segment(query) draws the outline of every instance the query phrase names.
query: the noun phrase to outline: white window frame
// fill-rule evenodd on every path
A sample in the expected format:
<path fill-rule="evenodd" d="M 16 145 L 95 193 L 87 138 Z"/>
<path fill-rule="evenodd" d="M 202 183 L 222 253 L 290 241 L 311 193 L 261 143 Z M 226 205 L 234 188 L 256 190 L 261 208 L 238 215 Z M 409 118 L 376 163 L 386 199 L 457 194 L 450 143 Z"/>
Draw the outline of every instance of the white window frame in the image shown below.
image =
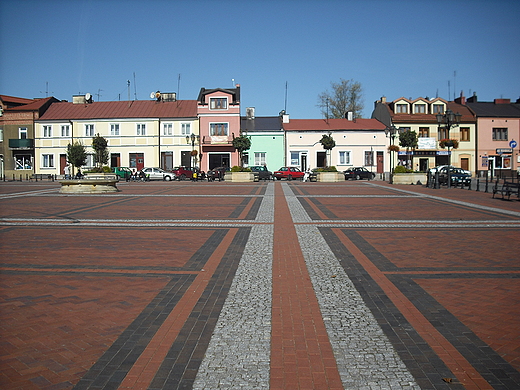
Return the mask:
<path fill-rule="evenodd" d="M 172 136 L 173 134 L 173 123 L 163 123 L 163 135 L 166 136 Z"/>
<path fill-rule="evenodd" d="M 215 97 L 210 97 L 210 110 L 227 110 L 228 108 L 228 97 L 221 97 L 213 96 Z M 216 103 L 218 102 L 219 104 Z"/>
<path fill-rule="evenodd" d="M 227 122 L 213 122 L 209 124 L 209 132 L 210 136 L 229 136 L 229 123 Z M 225 132 L 225 134 L 214 134 L 215 126 L 224 126 Z"/>
<path fill-rule="evenodd" d="M 136 132 L 137 136 L 146 136 L 146 124 L 144 123 L 137 123 L 136 126 Z"/>
<path fill-rule="evenodd" d="M 90 168 L 95 167 L 95 155 L 93 154 L 87 154 L 87 158 L 84 166 Z"/>
<path fill-rule="evenodd" d="M 352 152 L 349 150 L 343 150 L 338 152 L 338 158 L 339 164 L 337 165 L 345 165 L 347 166 L 352 165 Z"/>
<path fill-rule="evenodd" d="M 55 154 L 42 154 L 42 168 L 55 168 L 54 161 L 55 163 L 54 155 Z"/>
<path fill-rule="evenodd" d="M 254 152 L 254 165 L 257 166 L 261 166 L 266 165 L 267 156 L 267 152 Z"/>
<path fill-rule="evenodd" d="M 0 127 L 0 142 L 3 142 L 3 139 L 4 131 L 2 127 Z"/>
<path fill-rule="evenodd" d="M 113 136 L 119 136 L 120 134 L 120 124 L 118 123 L 111 123 L 110 126 L 110 135 Z"/>
<path fill-rule="evenodd" d="M 70 125 L 61 125 L 61 137 L 70 137 Z"/>
<path fill-rule="evenodd" d="M 181 135 L 185 136 L 187 135 L 191 135 L 191 123 L 181 123 Z"/>
<path fill-rule="evenodd" d="M 51 138 L 52 136 L 52 125 L 44 125 L 43 128 L 43 137 L 46 138 Z"/>
<path fill-rule="evenodd" d="M 95 125 L 93 124 L 86 124 L 84 125 L 85 129 L 85 136 L 88 137 L 94 137 L 95 131 Z"/>
<path fill-rule="evenodd" d="M 19 130 L 19 139 L 27 139 L 28 137 L 28 129 L 25 127 L 20 127 Z"/>
<path fill-rule="evenodd" d="M 23 170 L 32 169 L 33 165 L 32 157 L 28 154 L 16 154 L 12 157 L 14 157 L 15 165 L 14 169 L 17 170 Z"/>
<path fill-rule="evenodd" d="M 408 113 L 408 104 L 404 103 L 397 103 L 395 106 L 395 113 L 399 113 L 406 114 Z"/>
<path fill-rule="evenodd" d="M 290 151 L 290 162 L 289 166 L 300 166 L 301 156 L 301 151 Z M 294 157 L 297 155 L 297 158 Z"/>
<path fill-rule="evenodd" d="M 417 114 L 426 114 L 427 108 L 426 104 L 422 103 L 419 103 L 414 105 L 414 113 Z"/>

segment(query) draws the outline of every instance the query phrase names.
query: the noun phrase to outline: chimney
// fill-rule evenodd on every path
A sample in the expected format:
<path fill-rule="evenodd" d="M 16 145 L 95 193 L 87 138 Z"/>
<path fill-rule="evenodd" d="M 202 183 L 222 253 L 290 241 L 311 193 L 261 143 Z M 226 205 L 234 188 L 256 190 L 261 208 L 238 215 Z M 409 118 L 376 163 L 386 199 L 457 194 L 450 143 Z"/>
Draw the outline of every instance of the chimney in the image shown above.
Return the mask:
<path fill-rule="evenodd" d="M 282 117 L 282 123 L 289 123 L 290 119 L 289 118 L 289 114 L 283 114 Z"/>
<path fill-rule="evenodd" d="M 346 113 L 346 116 L 347 120 L 352 121 L 353 119 L 353 113 L 354 112 L 350 111 Z"/>
<path fill-rule="evenodd" d="M 494 104 L 510 104 L 510 99 L 506 99 L 500 98 L 502 99 L 494 99 Z"/>
<path fill-rule="evenodd" d="M 466 103 L 466 99 L 463 93 L 463 91 L 462 92 L 461 90 L 460 97 L 455 99 L 454 102 L 463 105 L 467 104 Z"/>
<path fill-rule="evenodd" d="M 473 92 L 473 95 L 467 99 L 467 102 L 470 103 L 476 103 L 478 102 L 476 92 Z"/>
<path fill-rule="evenodd" d="M 246 110 L 246 118 L 250 120 L 253 120 L 255 117 L 255 107 L 247 107 Z"/>

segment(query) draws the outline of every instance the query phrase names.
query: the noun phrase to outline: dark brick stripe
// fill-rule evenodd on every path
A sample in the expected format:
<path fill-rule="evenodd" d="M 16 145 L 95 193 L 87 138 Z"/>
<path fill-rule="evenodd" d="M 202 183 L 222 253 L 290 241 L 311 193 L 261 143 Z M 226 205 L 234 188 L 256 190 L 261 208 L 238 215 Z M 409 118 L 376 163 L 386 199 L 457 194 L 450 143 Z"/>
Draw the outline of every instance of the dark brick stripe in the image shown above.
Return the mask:
<path fill-rule="evenodd" d="M 310 199 L 320 210 L 327 218 L 332 219 L 338 219 L 338 218 L 330 209 L 325 206 L 316 198 L 311 197 Z"/>
<path fill-rule="evenodd" d="M 84 389 L 116 389 L 148 344 L 174 307 L 194 280 L 197 275 L 175 275 L 165 288 L 160 292 L 110 347 L 81 379 L 73 389 L 79 390 Z"/>
<path fill-rule="evenodd" d="M 250 233 L 250 228 L 241 228 L 237 234 L 222 259 L 208 285 L 180 332 L 150 385 L 149 390 L 176 389 L 191 389 L 197 372 L 210 341 L 211 336 L 226 298 Z"/>
<path fill-rule="evenodd" d="M 447 274 L 435 275 L 429 274 L 425 275 L 386 275 L 428 320 L 468 361 L 495 389 L 520 389 L 520 373 L 492 349 L 473 332 L 423 289 L 413 279 L 480 278 L 518 278 L 520 275 L 486 274 Z"/>
<path fill-rule="evenodd" d="M 385 334 L 416 381 L 424 389 L 455 389 L 461 390 L 465 387 L 460 384 L 452 383 L 448 386 L 441 378 L 455 376 L 451 371 L 417 332 L 395 306 L 385 293 L 350 252 L 341 242 L 330 228 L 319 228 L 322 235 L 338 259 L 344 270 L 351 280 L 367 306 L 374 316 Z M 370 251 L 364 254 L 377 265 L 378 259 L 372 259 L 374 252 Z M 356 235 L 352 234 L 352 230 L 342 230 L 345 234 L 356 239 Z"/>
<path fill-rule="evenodd" d="M 361 250 L 380 271 L 395 271 L 399 269 L 396 266 L 370 244 L 358 233 L 354 230 L 349 229 L 345 229 L 341 231 Z"/>
<path fill-rule="evenodd" d="M 240 204 L 236 205 L 236 207 L 233 212 L 229 215 L 230 220 L 231 219 L 235 218 L 235 219 L 239 217 L 245 208 L 249 203 L 251 199 L 252 198 L 247 197 L 245 198 L 244 198 Z"/>
<path fill-rule="evenodd" d="M 308 202 L 306 199 L 306 198 L 299 197 L 298 200 L 308 215 L 311 219 L 312 220 L 322 220 L 322 219 Z"/>
<path fill-rule="evenodd" d="M 262 198 L 255 198 L 254 202 L 250 210 L 244 219 L 247 220 L 255 220 L 256 217 L 258 213 L 260 206 L 262 202 Z"/>

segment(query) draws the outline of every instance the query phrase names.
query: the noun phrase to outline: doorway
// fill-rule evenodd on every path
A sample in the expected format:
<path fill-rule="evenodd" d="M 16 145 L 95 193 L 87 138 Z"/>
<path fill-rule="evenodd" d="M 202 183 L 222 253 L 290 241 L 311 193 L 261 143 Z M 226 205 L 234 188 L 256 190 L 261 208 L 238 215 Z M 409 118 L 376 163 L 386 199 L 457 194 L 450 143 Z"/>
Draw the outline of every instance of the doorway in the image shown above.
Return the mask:
<path fill-rule="evenodd" d="M 129 166 L 131 169 L 135 169 L 138 171 L 142 170 L 144 167 L 144 153 L 130 153 L 129 156 Z"/>
<path fill-rule="evenodd" d="M 112 153 L 111 156 L 111 162 L 110 166 L 113 167 L 120 167 L 121 162 L 120 155 L 119 153 Z"/>
<path fill-rule="evenodd" d="M 209 154 L 209 168 L 210 170 L 217 167 L 229 167 L 230 165 L 230 154 L 228 153 L 218 154 L 220 153 L 216 153 L 214 154 Z"/>
<path fill-rule="evenodd" d="M 317 167 L 326 167 L 326 152 L 322 151 L 324 152 L 319 151 L 321 152 L 317 152 Z"/>
<path fill-rule="evenodd" d="M 167 171 L 171 171 L 173 168 L 173 152 L 169 151 L 171 152 L 162 152 L 161 155 L 161 168 Z"/>
<path fill-rule="evenodd" d="M 384 152 L 380 151 L 377 151 L 376 159 L 377 163 L 377 173 L 383 173 L 384 171 Z"/>

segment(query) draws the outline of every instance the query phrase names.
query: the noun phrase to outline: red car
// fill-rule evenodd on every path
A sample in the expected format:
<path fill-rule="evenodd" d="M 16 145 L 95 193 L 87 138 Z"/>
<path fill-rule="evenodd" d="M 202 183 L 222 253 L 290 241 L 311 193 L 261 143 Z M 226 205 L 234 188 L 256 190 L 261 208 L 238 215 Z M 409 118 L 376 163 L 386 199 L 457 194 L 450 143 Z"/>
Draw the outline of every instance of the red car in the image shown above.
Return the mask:
<path fill-rule="evenodd" d="M 302 180 L 304 176 L 304 172 L 302 172 L 299 168 L 293 167 L 282 167 L 277 171 L 275 171 L 273 175 L 278 180 L 282 180 L 280 179 L 284 178 L 288 180 L 298 179 Z"/>
<path fill-rule="evenodd" d="M 173 168 L 171 172 L 175 174 L 176 178 L 179 180 L 191 179 L 193 174 L 193 171 L 189 169 L 186 169 L 186 167 L 181 166 Z"/>

